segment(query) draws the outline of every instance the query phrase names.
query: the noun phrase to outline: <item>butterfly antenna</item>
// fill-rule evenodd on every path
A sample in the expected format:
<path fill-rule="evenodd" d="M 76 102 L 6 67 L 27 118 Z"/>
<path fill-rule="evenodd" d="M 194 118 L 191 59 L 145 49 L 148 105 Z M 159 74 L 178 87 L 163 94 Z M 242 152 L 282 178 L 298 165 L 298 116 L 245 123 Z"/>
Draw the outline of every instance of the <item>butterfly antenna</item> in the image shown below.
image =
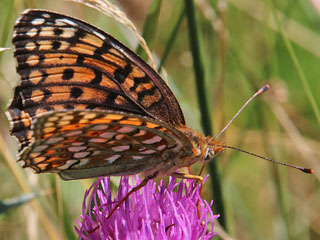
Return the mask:
<path fill-rule="evenodd" d="M 297 169 L 305 173 L 312 174 L 314 173 L 313 169 L 305 168 L 298 166 L 281 162 L 265 157 L 249 152 L 245 150 L 240 149 L 235 147 L 224 145 L 215 144 L 215 146 L 232 149 L 237 151 L 241 152 L 260 158 L 276 164 L 286 166 L 292 168 Z M 267 91 L 270 87 L 268 84 L 261 88 L 250 98 L 247 101 L 239 110 L 229 122 L 214 138 L 216 138 L 222 134 L 229 126 L 240 113 L 254 98 L 263 93 Z"/>
<path fill-rule="evenodd" d="M 263 93 L 267 91 L 270 87 L 268 84 L 266 85 L 261 88 L 251 97 L 247 100 L 247 101 L 239 110 L 229 122 L 214 138 L 215 139 L 219 137 L 229 126 L 240 113 L 254 98 Z"/>
<path fill-rule="evenodd" d="M 234 147 L 226 145 L 223 145 L 215 144 L 215 146 L 219 146 L 220 147 L 232 149 L 237 151 L 241 152 L 257 157 L 268 161 L 273 163 L 285 166 L 292 168 L 297 169 L 305 173 L 312 174 L 314 173 L 313 169 L 306 168 L 299 166 L 294 165 L 281 162 L 265 157 L 249 152 L 245 150 L 244 150 Z"/>

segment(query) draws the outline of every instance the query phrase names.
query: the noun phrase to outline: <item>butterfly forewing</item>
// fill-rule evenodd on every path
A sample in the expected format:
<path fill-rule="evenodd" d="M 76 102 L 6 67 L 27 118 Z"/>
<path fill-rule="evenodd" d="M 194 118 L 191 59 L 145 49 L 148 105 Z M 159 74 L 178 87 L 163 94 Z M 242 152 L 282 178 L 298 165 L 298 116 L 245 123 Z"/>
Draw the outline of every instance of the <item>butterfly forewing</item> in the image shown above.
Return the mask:
<path fill-rule="evenodd" d="M 15 57 L 17 61 L 17 70 L 21 78 L 21 84 L 15 89 L 14 97 L 8 108 L 8 114 L 12 123 L 12 134 L 18 138 L 21 144 L 21 149 L 30 144 L 32 135 L 30 129 L 32 119 L 48 111 L 58 111 L 66 109 L 83 110 L 87 109 L 102 110 L 112 110 L 135 114 L 161 120 L 171 125 L 184 126 L 185 122 L 180 106 L 171 91 L 158 74 L 134 53 L 108 34 L 85 22 L 61 14 L 39 10 L 26 10 L 17 21 L 14 30 L 13 43 L 15 47 Z"/>
<path fill-rule="evenodd" d="M 33 123 L 34 135 L 34 143 L 32 144 L 21 153 L 19 160 L 24 162 L 24 167 L 30 167 L 39 172 L 59 172 L 64 179 L 74 179 L 94 177 L 104 175 L 127 175 L 147 171 L 167 164 L 180 154 L 189 156 L 192 152 L 192 146 L 189 140 L 183 133 L 163 122 L 146 117 L 126 113 L 111 111 L 63 111 L 61 112 L 55 111 L 53 112 L 44 114 Z"/>

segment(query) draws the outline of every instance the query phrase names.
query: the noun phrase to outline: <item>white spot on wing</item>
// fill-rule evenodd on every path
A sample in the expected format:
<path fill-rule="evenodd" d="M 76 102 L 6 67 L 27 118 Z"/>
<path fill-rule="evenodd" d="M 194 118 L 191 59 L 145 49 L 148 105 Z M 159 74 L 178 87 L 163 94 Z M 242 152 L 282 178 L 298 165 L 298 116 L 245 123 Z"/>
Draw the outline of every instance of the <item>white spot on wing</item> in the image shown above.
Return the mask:
<path fill-rule="evenodd" d="M 36 146 L 32 151 L 33 152 L 41 152 L 49 147 L 47 146 L 49 145 L 38 145 L 40 146 Z"/>
<path fill-rule="evenodd" d="M 36 45 L 32 42 L 28 42 L 25 46 L 25 48 L 31 51 L 35 49 L 36 47 Z"/>
<path fill-rule="evenodd" d="M 72 157 L 77 158 L 84 158 L 91 154 L 91 152 L 78 152 L 72 155 L 74 156 Z"/>
<path fill-rule="evenodd" d="M 78 163 L 77 166 L 82 166 L 88 164 L 89 160 L 90 159 L 80 159 L 79 165 Z"/>
<path fill-rule="evenodd" d="M 72 131 L 64 135 L 70 137 L 71 136 L 75 136 L 83 133 L 81 132 L 83 131 L 80 130 L 76 131 Z"/>
<path fill-rule="evenodd" d="M 143 141 L 143 143 L 148 144 L 153 144 L 161 141 L 162 139 L 162 137 L 155 135 L 155 136 L 149 139 Z"/>
<path fill-rule="evenodd" d="M 157 148 L 157 150 L 161 151 L 162 150 L 166 148 L 166 145 L 159 145 Z"/>
<path fill-rule="evenodd" d="M 143 136 L 147 133 L 145 132 L 147 131 L 140 129 L 138 133 L 136 134 L 133 135 L 135 136 Z"/>
<path fill-rule="evenodd" d="M 93 138 L 89 140 L 89 142 L 94 143 L 100 143 L 107 142 L 107 139 L 103 138 Z"/>
<path fill-rule="evenodd" d="M 29 30 L 26 34 L 27 35 L 30 37 L 34 37 L 37 33 L 39 31 L 35 28 L 33 28 Z"/>
<path fill-rule="evenodd" d="M 117 131 L 117 132 L 122 133 L 128 133 L 133 131 L 134 129 L 134 128 L 126 126 L 124 127 L 123 127 L 118 130 Z"/>
<path fill-rule="evenodd" d="M 98 125 L 94 125 L 94 126 L 89 129 L 91 130 L 104 130 L 108 128 L 108 127 L 109 126 L 100 124 Z"/>
<path fill-rule="evenodd" d="M 148 150 L 141 151 L 138 153 L 145 154 L 151 154 L 155 153 L 155 150 L 150 149 L 146 149 Z"/>
<path fill-rule="evenodd" d="M 116 133 L 114 132 L 105 132 L 99 135 L 100 137 L 109 139 L 113 137 Z"/>
<path fill-rule="evenodd" d="M 79 152 L 88 148 L 85 146 L 76 146 L 74 147 L 70 147 L 67 149 L 71 152 Z"/>
<path fill-rule="evenodd" d="M 44 13 L 43 12 L 42 17 L 46 18 L 50 18 L 50 14 L 46 13 Z"/>
<path fill-rule="evenodd" d="M 53 144 L 61 141 L 65 139 L 62 137 L 53 137 L 49 139 L 45 142 L 48 144 Z"/>
<path fill-rule="evenodd" d="M 126 151 L 126 150 L 130 149 L 130 146 L 128 145 L 125 145 L 121 146 L 116 146 L 111 148 L 113 151 L 118 152 Z"/>
<path fill-rule="evenodd" d="M 80 160 L 67 160 L 64 165 L 57 167 L 57 169 L 62 170 L 68 169 L 73 165 L 79 161 Z"/>
<path fill-rule="evenodd" d="M 119 154 L 115 155 L 114 155 L 110 157 L 106 158 L 103 159 L 107 161 L 111 164 L 115 161 L 121 157 L 121 155 L 117 155 Z"/>
<path fill-rule="evenodd" d="M 60 41 L 61 44 L 58 50 L 66 50 L 70 45 L 68 42 L 64 41 Z"/>
<path fill-rule="evenodd" d="M 122 134 L 118 134 L 115 138 L 116 140 L 120 140 L 124 138 L 126 136 Z"/>
<path fill-rule="evenodd" d="M 71 144 L 71 145 L 76 146 L 80 146 L 86 144 L 83 142 L 74 142 L 72 143 Z"/>
<path fill-rule="evenodd" d="M 64 19 L 60 20 L 62 19 L 57 19 L 56 18 L 55 23 L 54 25 L 59 26 L 64 26 L 67 24 L 62 20 Z"/>
<path fill-rule="evenodd" d="M 73 28 L 65 28 L 64 27 L 63 32 L 60 36 L 64 38 L 70 38 L 74 36 L 75 34 L 75 29 Z"/>
<path fill-rule="evenodd" d="M 33 20 L 32 20 L 31 24 L 34 25 L 40 25 L 44 23 L 46 21 L 42 18 L 37 18 Z"/>
<path fill-rule="evenodd" d="M 50 37 L 54 36 L 54 29 L 56 28 L 50 27 L 44 27 L 40 29 L 40 34 L 38 34 L 42 37 Z"/>

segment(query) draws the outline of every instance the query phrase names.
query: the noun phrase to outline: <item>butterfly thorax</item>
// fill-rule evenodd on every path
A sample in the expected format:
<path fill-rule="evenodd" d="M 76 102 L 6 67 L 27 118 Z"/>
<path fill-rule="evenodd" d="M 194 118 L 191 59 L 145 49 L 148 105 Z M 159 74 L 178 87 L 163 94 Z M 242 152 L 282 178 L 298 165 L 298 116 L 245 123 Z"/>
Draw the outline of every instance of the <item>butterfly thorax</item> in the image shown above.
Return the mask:
<path fill-rule="evenodd" d="M 176 129 L 183 134 L 185 142 L 180 144 L 178 143 L 175 148 L 169 149 L 163 152 L 162 157 L 163 161 L 159 161 L 159 164 L 148 170 L 143 173 L 143 175 L 148 176 L 156 175 L 157 176 L 163 176 L 170 175 L 175 172 L 180 168 L 187 167 L 199 161 L 203 163 L 208 161 L 215 157 L 217 154 L 223 150 L 223 143 L 215 140 L 211 136 L 206 137 L 203 134 L 185 127 L 181 127 Z"/>
<path fill-rule="evenodd" d="M 223 142 L 216 141 L 215 139 L 209 136 L 204 136 L 203 134 L 193 130 L 186 128 L 180 128 L 179 130 L 185 134 L 189 139 L 192 145 L 192 150 L 189 155 L 184 158 L 181 159 L 181 163 L 179 164 L 179 168 L 189 166 L 193 164 L 194 163 L 199 161 L 203 163 L 208 161 L 214 158 L 219 152 L 223 151 Z"/>

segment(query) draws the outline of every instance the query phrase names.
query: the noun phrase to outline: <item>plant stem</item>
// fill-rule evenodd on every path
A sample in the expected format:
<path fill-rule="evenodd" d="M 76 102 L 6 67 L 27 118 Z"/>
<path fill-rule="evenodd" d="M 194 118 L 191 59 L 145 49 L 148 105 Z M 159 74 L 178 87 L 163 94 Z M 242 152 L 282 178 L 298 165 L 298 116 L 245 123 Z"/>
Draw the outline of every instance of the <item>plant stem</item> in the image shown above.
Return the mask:
<path fill-rule="evenodd" d="M 193 0 L 185 0 L 185 7 L 188 25 L 190 50 L 191 49 L 193 60 L 194 71 L 196 83 L 197 94 L 201 116 L 201 121 L 203 130 L 206 135 L 212 135 L 212 129 L 211 122 L 205 88 L 205 79 L 204 68 L 201 55 L 200 48 L 200 44 L 198 31 L 196 22 L 194 5 Z M 209 165 L 209 169 L 211 177 L 212 184 L 212 188 L 214 203 L 214 210 L 220 214 L 219 222 L 226 230 L 226 224 L 224 206 L 223 202 L 221 185 L 218 173 L 217 165 L 216 161 L 210 161 Z"/>

